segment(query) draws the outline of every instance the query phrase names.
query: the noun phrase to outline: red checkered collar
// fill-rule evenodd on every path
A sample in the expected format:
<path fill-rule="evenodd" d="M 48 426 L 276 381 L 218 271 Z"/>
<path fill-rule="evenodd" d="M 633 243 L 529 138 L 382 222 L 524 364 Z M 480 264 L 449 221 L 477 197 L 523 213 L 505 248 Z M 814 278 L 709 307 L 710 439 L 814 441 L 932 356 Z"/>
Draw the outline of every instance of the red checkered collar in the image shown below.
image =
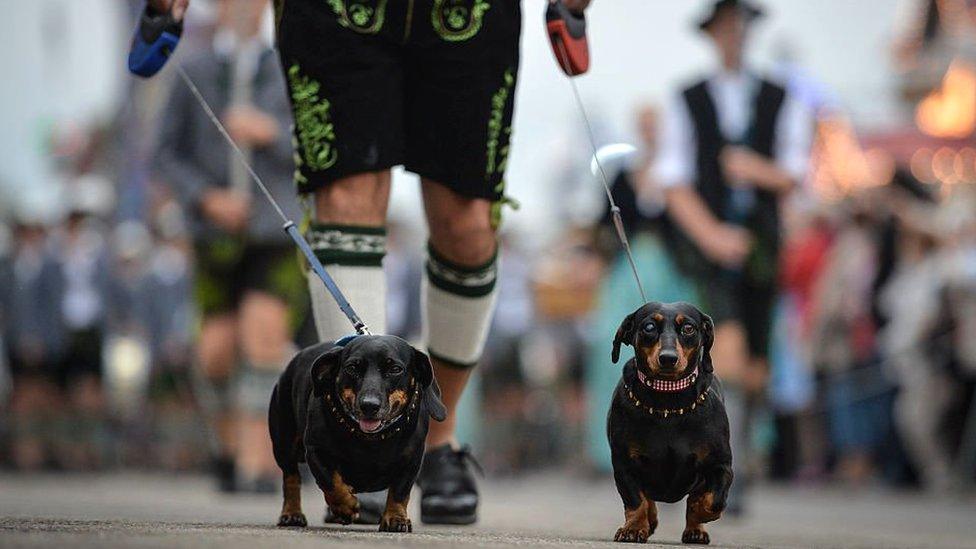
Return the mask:
<path fill-rule="evenodd" d="M 683 391 L 694 385 L 698 375 L 698 368 L 697 365 L 689 375 L 677 380 L 648 379 L 640 367 L 637 368 L 637 376 L 640 382 L 653 391 L 670 393 Z"/>

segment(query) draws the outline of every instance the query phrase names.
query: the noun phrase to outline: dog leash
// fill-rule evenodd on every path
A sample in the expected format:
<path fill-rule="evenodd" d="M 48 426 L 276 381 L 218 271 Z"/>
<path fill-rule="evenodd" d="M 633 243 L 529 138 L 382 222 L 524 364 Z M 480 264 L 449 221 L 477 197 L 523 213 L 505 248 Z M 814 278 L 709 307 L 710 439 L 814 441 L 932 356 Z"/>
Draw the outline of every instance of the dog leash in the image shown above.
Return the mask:
<path fill-rule="evenodd" d="M 272 206 L 283 222 L 282 228 L 302 252 L 312 269 L 325 286 L 358 335 L 370 335 L 368 327 L 356 313 L 335 282 L 325 269 L 293 221 L 289 219 L 267 187 L 248 161 L 247 157 L 222 124 L 191 78 L 180 64 L 176 64 L 176 71 L 212 123 L 231 147 L 251 178 Z M 182 21 L 177 22 L 170 13 L 156 13 L 147 6 L 140 19 L 131 44 L 128 60 L 128 68 L 133 74 L 145 78 L 151 78 L 165 65 L 178 45 L 182 32 Z"/>
<path fill-rule="evenodd" d="M 620 209 L 613 198 L 608 178 L 598 154 L 598 150 L 592 126 L 574 77 L 586 72 L 589 67 L 589 57 L 585 15 L 574 13 L 565 6 L 561 0 L 550 0 L 546 8 L 545 17 L 546 29 L 557 62 L 570 83 L 576 105 L 582 118 L 593 155 L 609 203 L 612 220 L 618 238 L 625 252 L 643 303 L 647 302 L 646 296 L 623 224 Z"/>

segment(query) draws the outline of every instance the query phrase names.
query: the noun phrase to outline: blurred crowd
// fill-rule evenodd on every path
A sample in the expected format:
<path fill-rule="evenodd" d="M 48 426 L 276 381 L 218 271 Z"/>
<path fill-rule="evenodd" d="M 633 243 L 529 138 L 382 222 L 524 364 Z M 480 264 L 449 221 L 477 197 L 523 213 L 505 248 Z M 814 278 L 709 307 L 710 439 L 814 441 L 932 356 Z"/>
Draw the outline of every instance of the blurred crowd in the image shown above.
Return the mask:
<path fill-rule="evenodd" d="M 884 483 L 943 490 L 974 481 L 976 463 L 976 180 L 939 185 L 920 181 L 909 168 L 891 161 L 862 183 L 831 195 L 810 187 L 833 119 L 819 111 L 810 166 L 799 191 L 781 203 L 782 235 L 767 372 L 752 386 L 748 467 L 752 478 L 803 482 Z M 125 111 L 113 128 L 93 128 L 58 161 L 64 189 L 60 209 L 22 207 L 0 225 L 0 464 L 18 470 L 96 470 L 125 467 L 197 472 L 209 466 L 213 436 L 203 419 L 209 408 L 194 379 L 194 343 L 200 324 L 192 296 L 195 258 L 188 218 L 168 186 L 152 179 L 135 194 L 122 183 L 127 144 L 107 143 L 108 132 L 133 123 Z M 545 249 L 525 249 L 516 231 L 503 232 L 499 302 L 485 358 L 462 429 L 491 474 L 511 474 L 555 466 L 598 475 L 610 472 L 604 432 L 606 407 L 620 371 L 609 362 L 610 340 L 623 315 L 636 308 L 637 298 L 608 214 L 584 221 L 577 215 Z M 641 140 L 634 150 L 604 158 L 641 273 L 656 300 L 695 299 L 695 294 L 665 243 L 668 195 L 653 174 L 661 137 L 658 110 L 645 105 L 633 117 Z M 419 337 L 420 233 L 393 222 L 385 268 L 389 277 L 390 332 L 415 340 Z M 555 166 L 553 172 L 600 188 L 585 166 Z M 307 309 L 294 343 L 300 347 L 315 340 Z M 136 88 L 131 104 L 160 105 L 162 94 Z"/>

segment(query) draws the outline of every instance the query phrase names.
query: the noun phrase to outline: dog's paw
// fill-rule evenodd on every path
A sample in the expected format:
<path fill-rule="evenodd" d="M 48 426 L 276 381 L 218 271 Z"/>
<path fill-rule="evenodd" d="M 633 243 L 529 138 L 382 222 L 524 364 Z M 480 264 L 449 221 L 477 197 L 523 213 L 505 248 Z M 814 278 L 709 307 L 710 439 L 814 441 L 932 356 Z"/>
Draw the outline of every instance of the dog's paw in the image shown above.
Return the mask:
<path fill-rule="evenodd" d="M 625 526 L 618 529 L 614 537 L 614 542 L 637 543 L 645 543 L 647 540 L 650 533 L 648 529 L 640 529 L 630 528 Z"/>
<path fill-rule="evenodd" d="M 706 545 L 710 543 L 710 539 L 708 533 L 702 528 L 689 528 L 684 530 L 682 537 L 682 542 L 688 544 L 704 544 Z"/>
<path fill-rule="evenodd" d="M 358 505 L 353 506 L 347 505 L 337 506 L 329 506 L 330 513 L 326 521 L 346 525 L 351 524 L 359 517 L 359 509 Z"/>
<path fill-rule="evenodd" d="M 408 533 L 412 532 L 412 524 L 410 519 L 406 517 L 394 516 L 390 517 L 383 517 L 379 527 L 379 532 L 389 532 Z"/>
<path fill-rule="evenodd" d="M 277 527 L 307 527 L 307 521 L 304 513 L 299 512 L 297 513 L 282 513 L 278 520 Z"/>

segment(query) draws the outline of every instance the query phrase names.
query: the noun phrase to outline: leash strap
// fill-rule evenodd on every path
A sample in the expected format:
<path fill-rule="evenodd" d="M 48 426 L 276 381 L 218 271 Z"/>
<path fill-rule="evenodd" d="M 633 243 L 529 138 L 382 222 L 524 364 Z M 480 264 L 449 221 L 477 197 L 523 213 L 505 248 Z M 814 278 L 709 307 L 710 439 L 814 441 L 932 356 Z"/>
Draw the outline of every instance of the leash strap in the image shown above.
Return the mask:
<path fill-rule="evenodd" d="M 580 58 L 579 54 L 572 56 L 566 45 L 565 34 L 549 32 L 549 36 L 560 67 L 566 75 L 572 89 L 575 102 L 585 126 L 586 132 L 593 154 L 593 158 L 598 167 L 604 189 L 610 205 L 610 209 L 616 234 L 624 250 L 637 286 L 641 296 L 642 304 L 647 302 L 646 296 L 623 224 L 619 208 L 612 195 L 608 178 L 598 154 L 598 150 L 593 130 L 578 87 L 573 77 L 581 73 L 578 61 L 574 65 L 574 59 Z M 552 24 L 553 11 L 551 5 L 563 6 L 560 0 L 556 0 L 547 7 L 546 18 L 547 30 Z M 588 56 L 586 65 L 588 68 Z"/>

